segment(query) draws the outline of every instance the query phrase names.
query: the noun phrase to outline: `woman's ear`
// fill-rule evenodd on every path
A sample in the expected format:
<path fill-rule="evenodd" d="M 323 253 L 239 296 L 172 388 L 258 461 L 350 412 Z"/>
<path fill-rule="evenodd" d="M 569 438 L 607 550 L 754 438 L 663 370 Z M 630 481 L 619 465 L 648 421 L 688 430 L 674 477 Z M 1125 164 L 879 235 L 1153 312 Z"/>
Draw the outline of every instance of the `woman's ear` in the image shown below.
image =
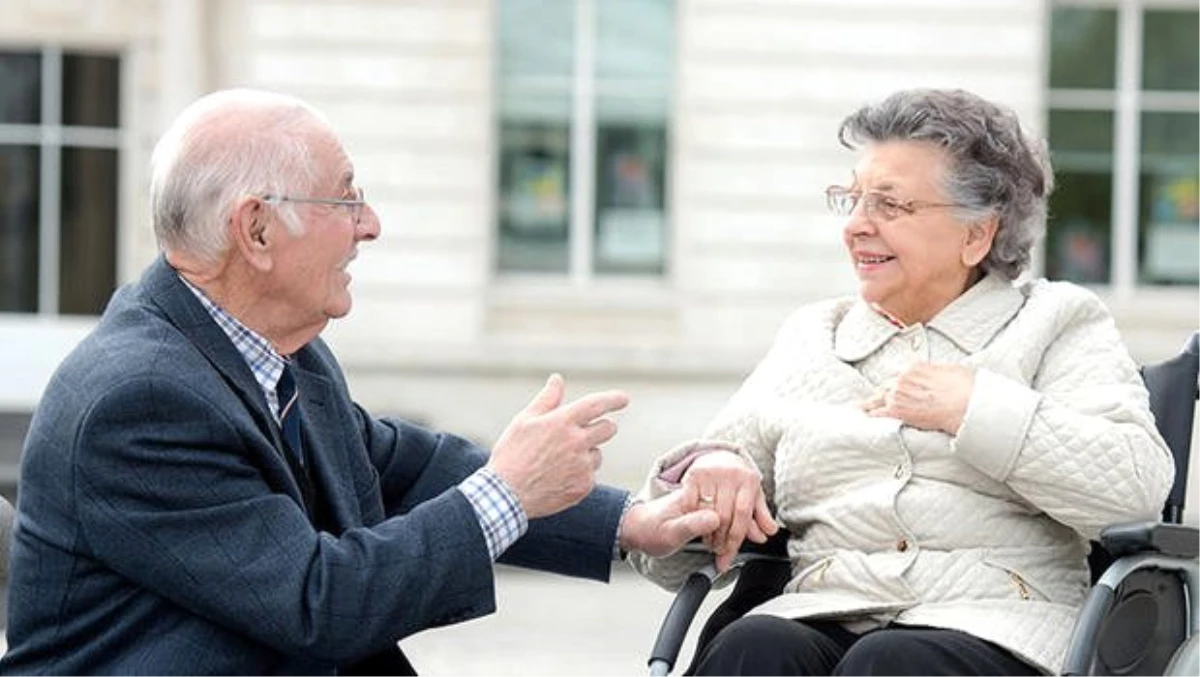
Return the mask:
<path fill-rule="evenodd" d="M 269 271 L 273 264 L 271 243 L 274 233 L 272 228 L 274 215 L 267 210 L 261 198 L 249 196 L 237 202 L 230 214 L 228 230 L 232 245 L 253 268 L 263 271 Z"/>
<path fill-rule="evenodd" d="M 985 221 L 971 224 L 967 227 L 962 250 L 962 262 L 971 269 L 981 263 L 990 251 L 998 228 L 998 217 L 994 216 Z"/>

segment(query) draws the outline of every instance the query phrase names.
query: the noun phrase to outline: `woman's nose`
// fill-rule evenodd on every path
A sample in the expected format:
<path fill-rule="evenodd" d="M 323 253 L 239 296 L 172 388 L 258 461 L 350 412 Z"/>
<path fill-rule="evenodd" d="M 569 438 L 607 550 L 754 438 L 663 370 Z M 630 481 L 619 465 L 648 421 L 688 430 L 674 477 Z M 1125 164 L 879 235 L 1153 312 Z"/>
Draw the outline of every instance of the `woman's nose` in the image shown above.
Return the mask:
<path fill-rule="evenodd" d="M 866 235 L 873 234 L 876 230 L 874 222 L 867 215 L 867 210 L 865 205 L 860 201 L 854 208 L 846 218 L 844 226 L 844 231 L 847 236 Z"/>

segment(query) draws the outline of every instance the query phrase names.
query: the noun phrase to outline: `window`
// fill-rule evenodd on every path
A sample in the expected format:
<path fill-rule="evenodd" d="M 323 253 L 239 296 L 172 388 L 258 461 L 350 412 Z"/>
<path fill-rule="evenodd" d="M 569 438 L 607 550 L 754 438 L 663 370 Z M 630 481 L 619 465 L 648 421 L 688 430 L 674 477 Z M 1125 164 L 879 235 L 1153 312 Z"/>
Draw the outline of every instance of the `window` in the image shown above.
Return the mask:
<path fill-rule="evenodd" d="M 116 284 L 117 200 L 120 62 L 118 56 L 47 49 L 32 51 L 0 51 L 0 312 L 83 314 L 100 313 Z"/>
<path fill-rule="evenodd" d="M 674 58 L 674 6 L 669 0 L 503 0 L 499 1 L 499 206 L 496 268 L 503 273 L 551 273 L 586 280 L 598 275 L 659 275 L 664 272 L 667 235 L 666 202 L 668 115 Z"/>
<path fill-rule="evenodd" d="M 1200 279 L 1200 14 L 1193 0 L 1108 1 L 1060 3 L 1051 7 L 1048 135 L 1059 184 L 1051 200 L 1046 249 L 1047 276 L 1128 289 L 1138 285 L 1196 285 Z"/>

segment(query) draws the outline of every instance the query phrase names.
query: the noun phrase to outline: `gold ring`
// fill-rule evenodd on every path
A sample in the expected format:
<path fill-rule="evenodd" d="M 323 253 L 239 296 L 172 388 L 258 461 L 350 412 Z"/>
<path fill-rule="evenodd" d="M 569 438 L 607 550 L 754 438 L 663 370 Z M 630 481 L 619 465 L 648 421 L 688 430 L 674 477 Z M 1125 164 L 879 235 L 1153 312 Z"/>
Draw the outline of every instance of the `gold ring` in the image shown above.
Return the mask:
<path fill-rule="evenodd" d="M 711 505 L 715 502 L 715 498 L 710 495 L 701 495 L 699 498 L 699 503 L 707 505 Z"/>

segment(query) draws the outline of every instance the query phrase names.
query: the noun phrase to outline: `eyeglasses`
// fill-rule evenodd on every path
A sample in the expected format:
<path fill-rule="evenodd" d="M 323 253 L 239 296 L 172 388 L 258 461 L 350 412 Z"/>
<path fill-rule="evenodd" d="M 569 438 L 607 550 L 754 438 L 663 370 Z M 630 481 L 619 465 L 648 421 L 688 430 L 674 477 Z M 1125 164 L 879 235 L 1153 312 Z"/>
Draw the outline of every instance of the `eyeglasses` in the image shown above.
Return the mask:
<path fill-rule="evenodd" d="M 834 214 L 840 216 L 850 216 L 861 201 L 865 217 L 873 222 L 894 220 L 903 214 L 914 214 L 918 209 L 963 206 L 955 203 L 942 203 L 912 200 L 901 200 L 881 192 L 870 191 L 865 193 L 857 192 L 842 186 L 832 185 L 825 190 L 827 208 Z"/>
<path fill-rule="evenodd" d="M 340 207 L 346 210 L 351 216 L 353 224 L 358 225 L 361 221 L 363 208 L 366 204 L 363 188 L 353 187 L 354 199 L 315 198 L 311 197 L 298 197 L 282 195 L 264 195 L 261 199 L 268 204 L 277 205 L 284 202 L 318 204 Z"/>

